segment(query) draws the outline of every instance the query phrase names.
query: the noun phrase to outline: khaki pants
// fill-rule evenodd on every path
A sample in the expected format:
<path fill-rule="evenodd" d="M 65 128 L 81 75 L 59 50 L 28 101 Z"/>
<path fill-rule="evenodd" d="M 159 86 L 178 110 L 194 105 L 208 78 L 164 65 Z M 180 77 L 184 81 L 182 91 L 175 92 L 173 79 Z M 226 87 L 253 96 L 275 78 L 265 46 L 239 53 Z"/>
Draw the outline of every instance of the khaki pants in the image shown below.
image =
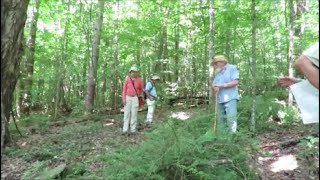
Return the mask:
<path fill-rule="evenodd" d="M 128 132 L 129 128 L 129 122 L 130 124 L 130 132 L 136 132 L 137 119 L 138 107 L 138 97 L 136 96 L 132 97 L 130 96 L 126 96 L 126 103 L 124 109 L 124 119 L 123 128 L 123 132 Z"/>
<path fill-rule="evenodd" d="M 148 99 L 146 101 L 148 106 L 148 110 L 146 122 L 150 123 L 154 120 L 153 119 L 155 108 L 155 100 L 152 101 Z"/>

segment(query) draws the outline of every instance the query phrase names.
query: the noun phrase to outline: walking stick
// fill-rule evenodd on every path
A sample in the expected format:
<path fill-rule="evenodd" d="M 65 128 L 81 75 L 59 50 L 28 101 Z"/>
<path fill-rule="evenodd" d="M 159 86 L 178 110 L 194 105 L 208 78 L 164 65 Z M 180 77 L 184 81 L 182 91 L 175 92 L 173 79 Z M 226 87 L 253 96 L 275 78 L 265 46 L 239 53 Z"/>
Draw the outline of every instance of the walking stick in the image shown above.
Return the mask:
<path fill-rule="evenodd" d="M 215 102 L 214 113 L 215 113 L 213 125 L 213 132 L 215 133 L 216 132 L 216 128 L 217 114 L 217 109 L 218 99 L 217 101 L 218 90 L 215 94 Z"/>

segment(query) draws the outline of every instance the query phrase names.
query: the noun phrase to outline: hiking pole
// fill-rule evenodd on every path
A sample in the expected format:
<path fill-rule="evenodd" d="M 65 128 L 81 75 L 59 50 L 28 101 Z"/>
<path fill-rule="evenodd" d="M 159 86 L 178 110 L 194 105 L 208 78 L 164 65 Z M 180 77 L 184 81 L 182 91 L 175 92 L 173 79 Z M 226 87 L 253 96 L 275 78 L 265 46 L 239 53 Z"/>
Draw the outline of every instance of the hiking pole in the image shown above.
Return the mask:
<path fill-rule="evenodd" d="M 218 93 L 219 89 L 215 94 L 215 101 L 214 114 L 215 112 L 213 127 L 213 132 L 215 133 L 216 132 L 216 128 L 217 114 L 217 106 L 218 102 L 217 97 L 218 97 Z"/>

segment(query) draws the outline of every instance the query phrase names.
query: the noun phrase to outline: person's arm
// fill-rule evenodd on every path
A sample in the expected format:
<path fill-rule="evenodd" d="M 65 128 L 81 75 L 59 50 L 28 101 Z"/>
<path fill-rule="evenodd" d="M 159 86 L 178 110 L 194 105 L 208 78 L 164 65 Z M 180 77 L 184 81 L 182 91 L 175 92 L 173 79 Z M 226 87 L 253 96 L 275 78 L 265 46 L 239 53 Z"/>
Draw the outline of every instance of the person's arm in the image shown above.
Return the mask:
<path fill-rule="evenodd" d="M 312 85 L 318 89 L 319 89 L 319 70 L 305 55 L 301 55 L 296 61 L 295 64 L 297 68 L 309 81 Z"/>
<path fill-rule="evenodd" d="M 227 83 L 222 84 L 221 87 L 224 88 L 229 88 L 237 86 L 239 82 L 238 80 L 235 80 L 231 81 Z"/>
<path fill-rule="evenodd" d="M 138 95 L 141 96 L 143 95 L 144 87 L 143 81 L 139 78 L 139 85 L 137 91 L 138 91 Z"/>
<path fill-rule="evenodd" d="M 292 85 L 301 81 L 302 81 L 302 79 L 293 77 L 285 76 L 283 77 L 279 77 L 277 81 L 278 85 L 280 85 L 282 87 L 288 87 Z"/>
<path fill-rule="evenodd" d="M 215 76 L 212 83 L 212 89 L 214 92 L 218 92 L 219 88 L 217 85 L 217 81 L 216 76 Z"/>
<path fill-rule="evenodd" d="M 235 67 L 233 67 L 231 71 L 231 78 L 232 80 L 230 82 L 221 84 L 215 84 L 214 86 L 221 88 L 229 88 L 237 86 L 239 83 L 239 73 Z"/>
<path fill-rule="evenodd" d="M 126 89 L 127 81 L 129 79 L 126 78 L 123 84 L 122 95 L 122 102 L 125 106 L 126 102 L 126 98 L 127 92 L 126 93 L 127 87 Z"/>
<path fill-rule="evenodd" d="M 151 96 L 149 91 L 151 90 L 152 86 L 151 82 L 148 82 L 146 85 L 146 87 L 144 91 L 146 94 L 148 99 L 151 100 L 152 100 L 153 97 Z"/>

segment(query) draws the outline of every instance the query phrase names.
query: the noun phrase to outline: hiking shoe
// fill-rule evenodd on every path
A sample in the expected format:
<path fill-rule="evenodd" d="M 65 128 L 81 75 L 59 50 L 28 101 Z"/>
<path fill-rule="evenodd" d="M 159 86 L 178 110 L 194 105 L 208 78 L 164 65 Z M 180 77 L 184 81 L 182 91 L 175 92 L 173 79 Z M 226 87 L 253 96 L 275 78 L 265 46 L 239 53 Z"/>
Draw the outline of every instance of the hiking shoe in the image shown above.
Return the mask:
<path fill-rule="evenodd" d="M 138 132 L 130 132 L 129 135 L 131 136 L 132 135 L 133 136 L 138 134 Z"/>
<path fill-rule="evenodd" d="M 152 123 L 153 122 L 149 122 L 147 121 L 145 125 L 147 127 L 151 127 Z"/>
<path fill-rule="evenodd" d="M 121 135 L 126 136 L 130 134 L 126 131 L 124 132 L 122 132 Z"/>

